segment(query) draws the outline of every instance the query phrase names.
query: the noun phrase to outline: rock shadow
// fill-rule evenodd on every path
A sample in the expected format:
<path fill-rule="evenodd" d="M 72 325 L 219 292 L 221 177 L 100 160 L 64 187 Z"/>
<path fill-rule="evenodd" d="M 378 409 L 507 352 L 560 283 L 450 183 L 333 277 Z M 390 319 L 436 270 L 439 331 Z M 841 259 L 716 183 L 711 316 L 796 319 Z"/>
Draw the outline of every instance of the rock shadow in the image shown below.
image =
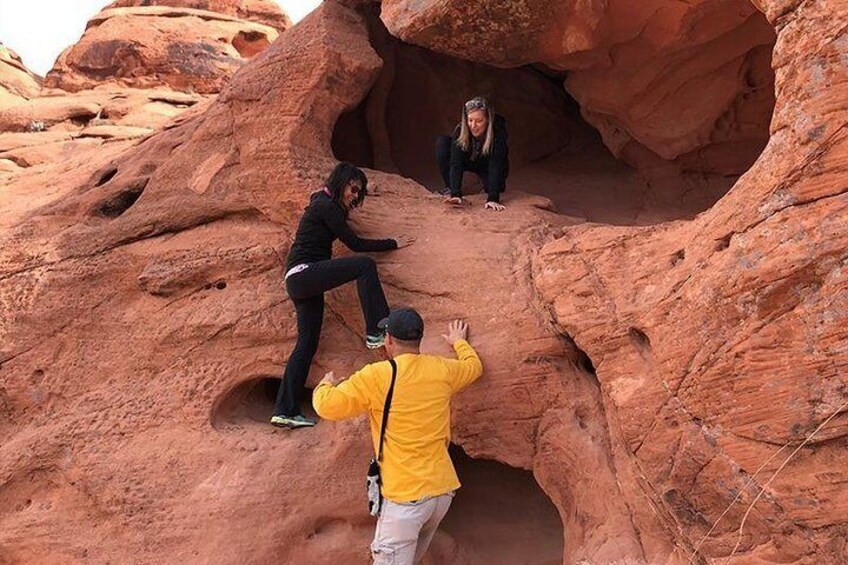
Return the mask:
<path fill-rule="evenodd" d="M 239 384 L 223 395 L 213 408 L 211 421 L 214 428 L 222 431 L 239 429 L 249 426 L 266 426 L 269 430 L 273 429 L 269 422 L 273 414 L 276 398 L 281 382 L 279 377 L 263 376 L 247 380 Z M 303 414 L 314 416 L 311 406 L 312 389 L 306 388 L 306 396 L 302 405 Z"/>
<path fill-rule="evenodd" d="M 451 539 L 439 538 L 430 555 L 439 562 L 484 563 L 488 565 L 509 565 L 520 563 L 527 565 L 557 565 L 563 563 L 564 547 L 563 524 L 556 507 L 538 485 L 531 472 L 511 467 L 495 461 L 471 458 L 459 446 L 451 445 L 450 452 L 462 485 L 439 529 Z"/>

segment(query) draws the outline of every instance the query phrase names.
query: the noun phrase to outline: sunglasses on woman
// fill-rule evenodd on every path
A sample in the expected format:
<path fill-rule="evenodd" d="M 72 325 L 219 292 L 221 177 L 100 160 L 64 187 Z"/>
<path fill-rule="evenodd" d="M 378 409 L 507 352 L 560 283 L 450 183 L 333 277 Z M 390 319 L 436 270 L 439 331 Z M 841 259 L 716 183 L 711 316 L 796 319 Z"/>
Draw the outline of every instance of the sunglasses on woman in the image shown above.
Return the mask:
<path fill-rule="evenodd" d="M 352 181 L 349 185 L 349 189 L 351 194 L 355 196 L 358 196 L 362 191 L 362 187 L 358 184 L 357 183 Z"/>
<path fill-rule="evenodd" d="M 465 103 L 465 108 L 466 112 L 470 112 L 478 110 L 485 110 L 489 108 L 485 99 L 478 97 L 470 100 Z"/>

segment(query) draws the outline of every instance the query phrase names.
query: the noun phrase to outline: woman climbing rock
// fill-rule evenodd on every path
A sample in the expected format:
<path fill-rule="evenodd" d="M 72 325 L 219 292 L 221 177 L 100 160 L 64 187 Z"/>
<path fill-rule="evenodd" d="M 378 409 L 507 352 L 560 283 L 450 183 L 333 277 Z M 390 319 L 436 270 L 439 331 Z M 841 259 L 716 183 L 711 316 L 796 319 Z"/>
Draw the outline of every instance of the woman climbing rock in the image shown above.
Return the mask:
<path fill-rule="evenodd" d="M 462 188 L 463 172 L 468 171 L 476 173 L 482 180 L 487 197 L 486 210 L 501 211 L 506 208 L 500 202 L 501 193 L 505 191 L 505 184 L 509 169 L 506 121 L 502 116 L 496 114 L 490 103 L 484 97 L 476 97 L 463 104 L 461 121 L 455 129 L 453 136 L 441 135 L 436 138 L 436 157 L 440 172 L 446 187 L 446 203 L 454 205 L 462 205 Z"/>
<path fill-rule="evenodd" d="M 356 279 L 366 329 L 365 345 L 373 350 L 384 345 L 384 336 L 377 323 L 389 314 L 389 308 L 380 282 L 375 260 L 363 255 L 332 259 L 332 244 L 335 239 L 339 239 L 354 252 L 389 251 L 410 245 L 415 239 L 404 236 L 380 240 L 359 238 L 346 223 L 349 213 L 363 204 L 367 191 L 367 180 L 363 171 L 348 163 L 340 163 L 333 170 L 322 189 L 314 193 L 302 216 L 287 259 L 285 279 L 286 288 L 296 310 L 298 338 L 288 362 L 278 394 L 272 424 L 292 428 L 313 426 L 315 421 L 302 415 L 300 407 L 310 366 L 318 346 L 323 317 L 325 292 Z"/>

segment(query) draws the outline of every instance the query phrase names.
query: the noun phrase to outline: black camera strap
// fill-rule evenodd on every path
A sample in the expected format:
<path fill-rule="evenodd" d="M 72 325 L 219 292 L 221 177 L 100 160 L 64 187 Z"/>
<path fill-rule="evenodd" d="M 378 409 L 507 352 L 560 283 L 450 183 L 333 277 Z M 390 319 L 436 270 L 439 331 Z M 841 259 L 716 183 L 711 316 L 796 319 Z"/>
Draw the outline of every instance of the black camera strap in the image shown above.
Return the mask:
<path fill-rule="evenodd" d="M 394 359 L 389 359 L 392 369 L 392 376 L 390 386 L 388 390 L 384 406 L 377 457 L 378 463 L 382 458 L 382 451 L 385 433 L 395 384 L 397 373 L 397 365 Z"/>

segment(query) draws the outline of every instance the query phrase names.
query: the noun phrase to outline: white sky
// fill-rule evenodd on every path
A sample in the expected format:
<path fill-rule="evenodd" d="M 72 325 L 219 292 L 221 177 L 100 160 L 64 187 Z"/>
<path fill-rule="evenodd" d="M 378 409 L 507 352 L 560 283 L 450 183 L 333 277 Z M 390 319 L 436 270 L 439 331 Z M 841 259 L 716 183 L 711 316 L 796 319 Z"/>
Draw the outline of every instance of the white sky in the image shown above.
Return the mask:
<path fill-rule="evenodd" d="M 77 42 L 81 36 L 89 19 L 112 1 L 110 0 L 0 0 L 0 41 L 20 55 L 25 65 L 34 72 L 43 76 L 50 70 L 59 54 L 67 47 Z M 297 22 L 316 7 L 322 0 L 276 0 L 293 22 Z"/>

